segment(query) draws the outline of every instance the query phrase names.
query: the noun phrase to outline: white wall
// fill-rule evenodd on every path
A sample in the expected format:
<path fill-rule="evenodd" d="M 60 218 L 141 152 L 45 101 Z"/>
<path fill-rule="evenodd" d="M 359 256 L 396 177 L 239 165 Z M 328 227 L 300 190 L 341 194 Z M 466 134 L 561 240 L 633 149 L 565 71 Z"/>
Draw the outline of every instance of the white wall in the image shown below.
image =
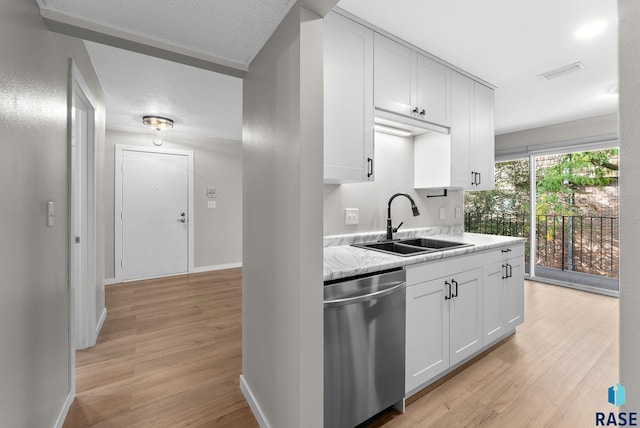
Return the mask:
<path fill-rule="evenodd" d="M 238 141 L 208 138 L 192 135 L 167 132 L 162 137 L 164 141 L 163 148 L 190 150 L 194 152 L 194 209 L 195 269 L 241 263 L 242 259 L 242 143 Z M 102 199 L 107 213 L 106 222 L 105 261 L 108 278 L 113 278 L 115 273 L 114 246 L 114 153 L 116 144 L 155 147 L 152 142 L 153 134 L 146 132 L 137 133 L 117 130 L 107 130 L 105 156 L 105 188 Z M 208 199 L 205 191 L 208 186 L 216 187 L 217 194 L 215 210 L 207 208 Z"/>
<path fill-rule="evenodd" d="M 278 428 L 323 427 L 323 405 L 322 206 L 322 135 L 323 123 L 322 94 L 322 20 L 296 3 L 252 63 L 243 83 L 243 333 L 242 353 L 243 364 L 241 381 L 250 402 L 261 407 L 266 423 Z"/>
<path fill-rule="evenodd" d="M 414 199 L 422 215 L 413 217 L 409 201 L 404 198 L 396 198 L 392 204 L 392 217 L 394 226 L 404 221 L 403 229 L 440 225 L 454 225 L 463 224 L 463 217 L 455 219 L 455 207 L 463 208 L 463 191 L 449 191 L 448 197 L 427 198 L 426 195 L 442 194 L 441 190 L 414 189 L 413 171 L 414 169 L 413 138 L 404 138 L 376 132 L 375 139 L 375 181 L 367 183 L 343 184 L 339 185 L 331 184 L 324 184 L 324 235 L 354 233 L 386 230 L 387 207 L 389 198 L 396 192 L 409 193 Z M 359 225 L 344 226 L 345 208 L 359 208 Z M 446 217 L 443 221 L 438 217 L 441 206 L 446 209 Z"/>
<path fill-rule="evenodd" d="M 73 58 L 98 103 L 96 123 L 98 151 L 104 145 L 104 96 L 82 41 L 47 32 L 35 1 L 3 0 L 0 5 L 0 170 L 0 271 L 2 276 L 0 280 L 0 427 L 53 427 L 71 390 L 69 382 L 69 207 L 69 154 L 67 120 L 67 95 L 69 76 L 69 58 Z M 50 199 L 57 204 L 54 227 L 46 227 L 46 204 Z M 101 285 L 104 267 L 98 256 L 98 299 L 103 299 Z M 97 229 L 98 245 L 102 245 L 103 218 L 99 214 Z"/>
<path fill-rule="evenodd" d="M 640 411 L 640 328 L 640 284 L 638 280 L 640 276 L 640 249 L 638 245 L 640 241 L 640 193 L 637 188 L 640 183 L 640 85 L 640 59 L 638 48 L 640 37 L 640 3 L 636 0 L 618 0 L 620 114 L 620 267 L 620 383 L 626 387 L 627 397 L 623 411 L 632 412 Z"/>

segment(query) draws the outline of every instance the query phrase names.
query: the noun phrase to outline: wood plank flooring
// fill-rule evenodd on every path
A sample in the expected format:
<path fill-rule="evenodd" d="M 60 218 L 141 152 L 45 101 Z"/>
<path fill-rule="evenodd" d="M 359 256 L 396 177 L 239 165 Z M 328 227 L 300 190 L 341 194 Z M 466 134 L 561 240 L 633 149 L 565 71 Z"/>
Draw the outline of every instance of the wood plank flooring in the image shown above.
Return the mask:
<path fill-rule="evenodd" d="M 108 315 L 96 346 L 77 353 L 77 396 L 63 427 L 257 427 L 256 422 L 239 389 L 238 378 L 241 372 L 241 269 L 221 271 L 107 286 Z M 594 412 L 613 410 L 606 400 L 606 389 L 617 380 L 617 335 L 618 299 L 532 282 L 525 282 L 525 321 L 516 334 L 474 360 L 448 379 L 410 399 L 404 416 L 388 411 L 369 423 L 370 427 L 594 427 Z"/>
<path fill-rule="evenodd" d="M 77 352 L 76 373 L 77 397 L 64 424 L 64 428 L 91 427 L 252 427 L 258 426 L 239 388 L 238 379 L 241 372 L 241 268 L 222 271 L 119 284 L 107 287 L 106 300 L 108 315 L 95 347 Z"/>

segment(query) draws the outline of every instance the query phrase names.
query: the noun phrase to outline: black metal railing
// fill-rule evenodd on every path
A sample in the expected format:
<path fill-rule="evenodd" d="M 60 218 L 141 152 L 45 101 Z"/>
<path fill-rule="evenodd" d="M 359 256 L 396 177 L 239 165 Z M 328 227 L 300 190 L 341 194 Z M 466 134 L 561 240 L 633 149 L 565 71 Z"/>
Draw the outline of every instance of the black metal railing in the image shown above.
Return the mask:
<path fill-rule="evenodd" d="M 537 265 L 557 269 L 618 278 L 619 264 L 619 224 L 618 217 L 540 215 L 536 217 L 536 255 Z M 465 218 L 465 231 L 510 236 L 529 238 L 529 215 L 484 214 L 466 213 Z"/>

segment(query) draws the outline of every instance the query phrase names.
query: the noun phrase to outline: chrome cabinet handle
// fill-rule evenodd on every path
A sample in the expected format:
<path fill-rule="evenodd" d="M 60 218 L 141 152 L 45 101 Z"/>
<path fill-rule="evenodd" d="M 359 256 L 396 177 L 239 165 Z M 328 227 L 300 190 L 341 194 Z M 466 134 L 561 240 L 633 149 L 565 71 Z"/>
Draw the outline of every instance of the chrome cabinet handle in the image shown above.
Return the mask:
<path fill-rule="evenodd" d="M 368 167 L 367 178 L 370 178 L 374 173 L 373 159 L 369 157 L 367 159 Z"/>
<path fill-rule="evenodd" d="M 451 284 L 447 281 L 445 281 L 445 285 L 447 288 L 446 294 L 445 296 L 445 300 L 448 300 L 452 298 L 451 295 Z"/>
<path fill-rule="evenodd" d="M 181 218 L 180 220 L 179 218 L 179 222 L 184 223 L 186 223 L 187 220 L 185 218 Z"/>
<path fill-rule="evenodd" d="M 420 111 L 420 115 L 423 116 L 427 115 L 426 114 L 426 110 L 424 109 L 423 109 Z"/>
<path fill-rule="evenodd" d="M 452 294 L 452 297 L 458 297 L 458 282 L 452 279 L 451 281 L 454 286 L 455 284 L 455 294 Z"/>

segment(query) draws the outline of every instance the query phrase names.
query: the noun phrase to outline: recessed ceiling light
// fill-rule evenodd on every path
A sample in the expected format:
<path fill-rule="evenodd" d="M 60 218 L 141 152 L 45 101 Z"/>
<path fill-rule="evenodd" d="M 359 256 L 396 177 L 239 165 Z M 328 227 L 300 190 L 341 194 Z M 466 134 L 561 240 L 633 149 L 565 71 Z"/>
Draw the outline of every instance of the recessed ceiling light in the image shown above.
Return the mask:
<path fill-rule="evenodd" d="M 600 34 L 605 30 L 607 26 L 607 22 L 603 21 L 597 21 L 590 23 L 579 28 L 573 35 L 578 39 L 586 39 L 594 37 Z"/>

